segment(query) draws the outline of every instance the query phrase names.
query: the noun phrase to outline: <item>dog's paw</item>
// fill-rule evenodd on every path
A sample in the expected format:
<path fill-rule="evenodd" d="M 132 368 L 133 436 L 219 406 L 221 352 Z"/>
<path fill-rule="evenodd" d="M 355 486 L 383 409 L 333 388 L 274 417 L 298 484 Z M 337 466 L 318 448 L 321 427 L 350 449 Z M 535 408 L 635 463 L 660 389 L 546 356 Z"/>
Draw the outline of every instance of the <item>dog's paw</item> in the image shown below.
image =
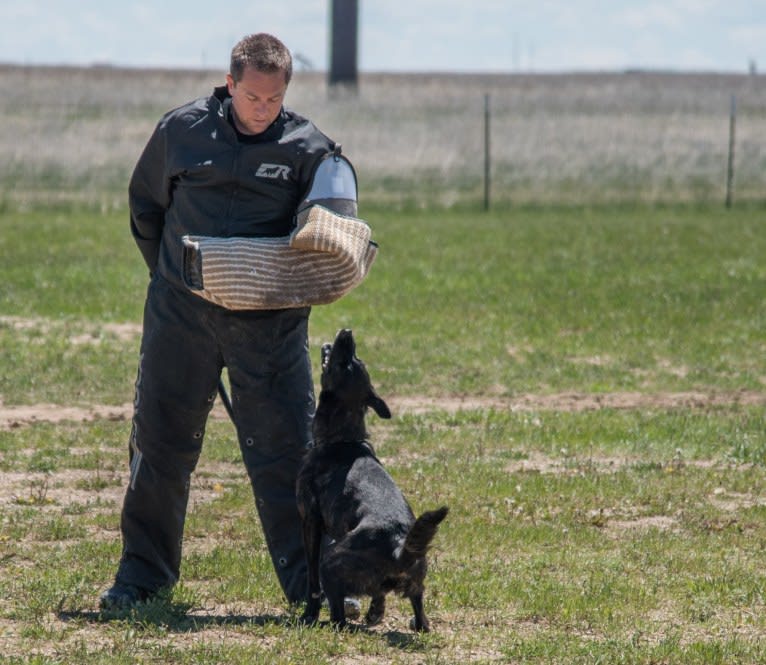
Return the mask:
<path fill-rule="evenodd" d="M 379 613 L 367 612 L 365 616 L 365 622 L 367 626 L 375 626 L 381 623 L 385 613 Z"/>
<path fill-rule="evenodd" d="M 426 633 L 430 632 L 430 624 L 428 620 L 424 617 L 419 621 L 417 617 L 413 617 L 410 621 L 410 629 L 416 632 L 422 633 Z"/>
<path fill-rule="evenodd" d="M 318 624 L 318 613 L 308 612 L 304 612 L 304 614 L 300 617 L 299 622 L 301 625 L 312 626 Z"/>
<path fill-rule="evenodd" d="M 345 618 L 339 620 L 331 620 L 331 623 L 334 630 L 340 632 L 346 631 L 351 629 L 351 625 L 347 622 Z"/>

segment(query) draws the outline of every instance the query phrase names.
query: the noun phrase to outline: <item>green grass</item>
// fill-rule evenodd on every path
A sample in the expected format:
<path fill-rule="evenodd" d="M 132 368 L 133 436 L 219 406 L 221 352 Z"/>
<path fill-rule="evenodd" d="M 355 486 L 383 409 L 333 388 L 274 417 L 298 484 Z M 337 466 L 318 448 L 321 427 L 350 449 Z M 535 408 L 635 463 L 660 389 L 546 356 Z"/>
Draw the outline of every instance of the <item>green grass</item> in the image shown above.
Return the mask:
<path fill-rule="evenodd" d="M 280 598 L 254 512 L 230 423 L 214 421 L 192 491 L 181 584 L 172 595 L 126 615 L 103 617 L 94 610 L 96 595 L 110 579 L 118 554 L 119 487 L 75 488 L 76 472 L 107 476 L 122 468 L 126 457 L 124 422 L 57 426 L 41 424 L 0 434 L 5 474 L 22 497 L 35 478 L 29 450 L 57 463 L 45 468 L 49 479 L 43 502 L 4 501 L 0 538 L 0 624 L 14 627 L 13 654 L 52 650 L 62 662 L 126 662 L 158 659 L 173 663 L 260 662 L 332 662 L 337 658 L 365 658 L 377 662 L 462 662 L 472 653 L 476 662 L 581 663 L 595 662 L 756 663 L 764 656 L 766 565 L 766 511 L 760 500 L 766 490 L 765 465 L 738 465 L 731 455 L 744 438 L 764 440 L 763 410 L 724 411 L 689 416 L 725 437 L 711 436 L 707 455 L 701 454 L 698 427 L 678 431 L 679 413 L 436 413 L 370 423 L 380 454 L 417 511 L 445 502 L 452 507 L 432 553 L 426 603 L 436 632 L 423 638 L 407 633 L 408 606 L 394 599 L 382 629 L 338 635 L 326 628 L 300 629 Z M 642 422 L 649 422 L 652 436 L 625 442 Z"/>
<path fill-rule="evenodd" d="M 766 418 L 762 404 L 737 403 L 733 398 L 692 406 L 566 411 L 530 405 L 519 411 L 475 404 L 463 410 L 397 411 L 390 422 L 369 417 L 375 447 L 417 512 L 445 503 L 452 508 L 432 551 L 426 602 L 435 632 L 423 637 L 408 632 L 408 604 L 394 598 L 382 627 L 338 634 L 326 627 L 302 628 L 282 601 L 265 547 L 231 423 L 212 419 L 191 492 L 181 580 L 173 593 L 125 615 L 103 616 L 96 611 L 96 598 L 111 580 L 120 553 L 119 512 L 127 474 L 128 422 L 38 423 L 0 430 L 0 662 L 21 663 L 508 663 L 754 664 L 766 660 Z M 412 396 L 494 398 L 563 393 L 761 393 L 766 379 L 763 296 L 766 291 L 765 243 L 761 209 L 610 207 L 479 211 L 363 210 L 382 249 L 366 283 L 343 300 L 312 313 L 312 352 L 341 326 L 353 327 L 376 386 L 385 398 Z M 0 357 L 1 404 L 124 404 L 132 399 L 141 308 L 148 275 L 128 234 L 126 213 L 64 208 L 0 212 Z"/>
<path fill-rule="evenodd" d="M 357 301 L 363 326 L 398 331 L 374 344 L 385 368 L 394 363 L 396 389 L 417 392 L 511 393 L 549 388 L 599 391 L 666 386 L 679 389 L 706 385 L 752 387 L 762 385 L 764 311 L 761 305 L 766 269 L 761 258 L 766 254 L 759 211 L 725 214 L 716 210 L 587 209 L 513 210 L 490 214 L 452 213 L 373 217 L 382 247 L 380 265 L 373 269 L 367 289 L 353 294 L 341 312 L 352 325 Z"/>
<path fill-rule="evenodd" d="M 371 208 L 366 215 L 382 248 L 366 283 L 340 302 L 316 309 L 311 320 L 313 349 L 343 325 L 356 328 L 362 351 L 372 355 L 374 375 L 384 393 L 497 395 L 574 390 L 589 392 L 763 388 L 766 312 L 761 304 L 766 287 L 766 249 L 760 208 L 726 211 L 715 208 L 606 208 L 523 208 L 484 213 L 478 211 L 392 212 Z M 0 392 L 7 403 L 93 401 L 119 403 L 130 401 L 137 336 L 127 341 L 98 326 L 112 321 L 139 323 L 148 274 L 127 232 L 126 213 L 61 209 L 57 211 L 5 212 L 0 217 L 4 231 L 0 251 L 4 288 L 0 293 L 0 313 L 37 320 L 25 328 L 0 320 L 0 363 L 9 370 L 0 378 Z M 87 333 L 96 343 L 73 343 L 72 339 Z"/>

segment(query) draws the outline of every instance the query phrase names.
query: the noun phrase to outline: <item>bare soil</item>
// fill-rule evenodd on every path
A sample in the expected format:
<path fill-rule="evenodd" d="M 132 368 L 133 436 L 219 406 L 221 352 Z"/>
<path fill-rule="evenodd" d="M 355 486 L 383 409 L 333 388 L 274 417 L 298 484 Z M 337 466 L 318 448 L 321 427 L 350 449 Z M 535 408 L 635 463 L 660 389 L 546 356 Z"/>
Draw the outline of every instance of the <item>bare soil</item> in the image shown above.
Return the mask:
<path fill-rule="evenodd" d="M 522 394 L 511 397 L 463 396 L 396 396 L 386 400 L 394 412 L 422 414 L 432 411 L 445 411 L 451 413 L 474 410 L 491 409 L 502 411 L 551 411 L 578 412 L 605 409 L 703 409 L 728 406 L 766 406 L 766 392 L 741 390 L 731 392 L 715 391 L 705 392 L 699 391 L 647 393 L 630 392 L 594 393 L 569 392 L 549 394 Z M 38 422 L 88 422 L 100 419 L 121 421 L 131 419 L 133 404 L 75 406 L 51 404 L 17 405 L 5 405 L 0 402 L 0 430 L 7 430 Z M 213 409 L 212 418 L 224 419 L 228 416 L 219 404 Z"/>

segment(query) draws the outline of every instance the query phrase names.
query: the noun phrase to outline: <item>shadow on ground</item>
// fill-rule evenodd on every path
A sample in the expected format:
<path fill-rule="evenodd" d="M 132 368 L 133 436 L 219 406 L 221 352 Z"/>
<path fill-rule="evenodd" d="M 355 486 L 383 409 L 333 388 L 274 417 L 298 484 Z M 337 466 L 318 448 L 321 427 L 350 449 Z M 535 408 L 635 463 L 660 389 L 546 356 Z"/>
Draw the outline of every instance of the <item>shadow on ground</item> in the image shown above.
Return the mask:
<path fill-rule="evenodd" d="M 299 615 L 291 613 L 281 615 L 271 614 L 248 615 L 242 614 L 206 614 L 195 611 L 191 613 L 191 605 L 161 601 L 151 601 L 126 610 L 105 611 L 83 610 L 59 611 L 57 615 L 60 620 L 66 622 L 81 622 L 93 624 L 127 623 L 134 627 L 159 626 L 170 632 L 179 633 L 189 633 L 200 632 L 217 627 L 238 626 L 253 627 L 280 626 L 286 629 L 310 629 L 333 630 L 329 621 L 320 622 L 314 626 L 309 627 L 300 621 Z M 395 631 L 377 632 L 362 624 L 349 624 L 343 629 L 348 632 L 375 635 L 383 638 L 391 647 L 410 650 L 417 647 L 417 634 Z"/>

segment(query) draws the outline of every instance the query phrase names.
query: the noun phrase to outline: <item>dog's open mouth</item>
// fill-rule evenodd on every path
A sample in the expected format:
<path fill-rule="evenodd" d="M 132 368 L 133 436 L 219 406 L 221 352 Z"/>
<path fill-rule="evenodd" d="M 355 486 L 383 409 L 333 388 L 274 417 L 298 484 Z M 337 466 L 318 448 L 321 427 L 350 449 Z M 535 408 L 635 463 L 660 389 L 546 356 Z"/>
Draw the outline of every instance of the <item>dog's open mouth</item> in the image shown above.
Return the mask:
<path fill-rule="evenodd" d="M 325 343 L 322 347 L 321 355 L 323 372 L 332 364 L 337 365 L 350 363 L 355 358 L 356 348 L 352 331 L 349 329 L 342 329 L 337 334 L 334 343 Z"/>

